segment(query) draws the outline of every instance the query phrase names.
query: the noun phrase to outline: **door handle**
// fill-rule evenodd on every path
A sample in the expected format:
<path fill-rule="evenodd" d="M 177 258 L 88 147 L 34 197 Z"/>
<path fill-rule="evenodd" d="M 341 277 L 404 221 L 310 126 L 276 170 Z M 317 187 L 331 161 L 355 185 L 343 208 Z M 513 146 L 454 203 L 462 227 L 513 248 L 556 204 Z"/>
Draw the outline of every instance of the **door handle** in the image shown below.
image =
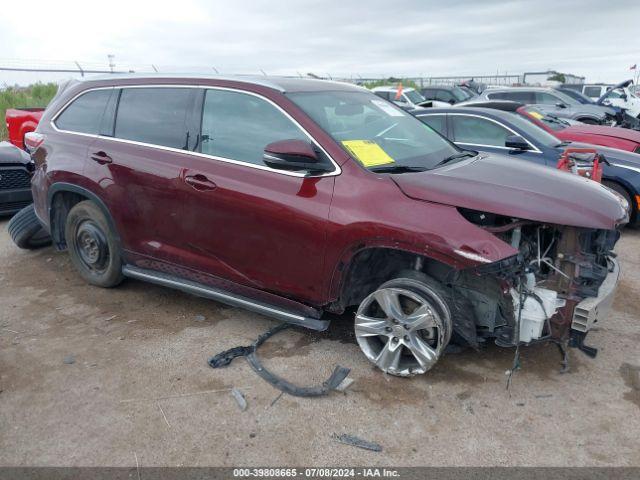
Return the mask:
<path fill-rule="evenodd" d="M 216 184 L 208 179 L 205 175 L 199 174 L 194 175 L 190 175 L 185 177 L 185 182 L 195 189 L 199 191 L 205 191 L 212 190 L 216 188 Z"/>
<path fill-rule="evenodd" d="M 98 151 L 90 155 L 90 158 L 94 161 L 102 165 L 112 163 L 112 158 L 107 154 L 103 151 Z"/>

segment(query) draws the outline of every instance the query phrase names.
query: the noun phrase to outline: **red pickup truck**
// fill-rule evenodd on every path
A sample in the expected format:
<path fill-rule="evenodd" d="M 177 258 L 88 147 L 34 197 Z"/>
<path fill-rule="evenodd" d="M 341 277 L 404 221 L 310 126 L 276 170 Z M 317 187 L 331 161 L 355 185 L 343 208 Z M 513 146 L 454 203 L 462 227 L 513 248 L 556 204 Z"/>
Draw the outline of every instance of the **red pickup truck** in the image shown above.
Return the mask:
<path fill-rule="evenodd" d="M 22 109 L 7 109 L 5 117 L 10 142 L 21 149 L 25 149 L 24 138 L 26 134 L 35 130 L 43 114 L 44 108 L 24 108 Z"/>

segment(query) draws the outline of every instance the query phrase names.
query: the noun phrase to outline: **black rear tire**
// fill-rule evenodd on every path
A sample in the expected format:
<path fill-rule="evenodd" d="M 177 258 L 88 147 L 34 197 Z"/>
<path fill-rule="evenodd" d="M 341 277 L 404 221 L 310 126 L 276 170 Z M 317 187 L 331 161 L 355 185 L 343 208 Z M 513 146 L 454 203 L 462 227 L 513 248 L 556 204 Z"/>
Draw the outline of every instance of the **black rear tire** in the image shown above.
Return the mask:
<path fill-rule="evenodd" d="M 22 209 L 11 218 L 8 225 L 8 231 L 13 241 L 19 248 L 32 250 L 44 247 L 51 244 L 51 237 L 41 225 L 35 213 L 34 205 L 30 204 Z"/>
<path fill-rule="evenodd" d="M 112 231 L 105 215 L 94 202 L 87 200 L 74 205 L 68 214 L 65 227 L 65 238 L 72 263 L 84 280 L 93 285 L 108 288 L 116 286 L 123 280 L 120 247 L 115 235 Z"/>

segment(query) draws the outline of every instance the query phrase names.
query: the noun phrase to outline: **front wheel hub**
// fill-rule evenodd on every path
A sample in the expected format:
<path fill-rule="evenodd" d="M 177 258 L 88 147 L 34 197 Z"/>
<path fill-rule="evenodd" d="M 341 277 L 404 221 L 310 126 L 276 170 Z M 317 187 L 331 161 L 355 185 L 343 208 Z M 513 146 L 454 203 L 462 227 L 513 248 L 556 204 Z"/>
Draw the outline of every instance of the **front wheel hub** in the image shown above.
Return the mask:
<path fill-rule="evenodd" d="M 81 223 L 78 227 L 76 233 L 76 249 L 80 258 L 88 269 L 98 272 L 102 271 L 107 267 L 109 259 L 109 250 L 108 243 L 104 234 L 98 226 L 93 222 L 89 220 Z"/>
<path fill-rule="evenodd" d="M 355 331 L 357 342 L 367 358 L 387 373 L 399 376 L 407 376 L 424 373 L 435 365 L 449 340 L 451 332 L 451 320 L 446 307 L 434 291 L 433 297 L 424 296 L 406 288 L 389 287 L 377 290 L 363 300 L 358 309 L 355 320 Z"/>

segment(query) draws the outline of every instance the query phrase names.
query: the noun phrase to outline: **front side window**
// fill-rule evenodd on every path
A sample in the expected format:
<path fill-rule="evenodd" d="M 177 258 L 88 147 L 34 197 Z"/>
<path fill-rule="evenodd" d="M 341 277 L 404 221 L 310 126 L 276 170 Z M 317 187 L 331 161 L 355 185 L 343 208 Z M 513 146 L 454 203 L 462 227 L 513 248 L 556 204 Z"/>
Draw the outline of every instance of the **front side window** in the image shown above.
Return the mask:
<path fill-rule="evenodd" d="M 117 138 L 180 149 L 187 149 L 190 135 L 188 125 L 193 106 L 193 97 L 195 89 L 178 88 L 143 87 L 145 88 L 123 88 L 117 110 L 114 136 Z"/>
<path fill-rule="evenodd" d="M 584 87 L 584 89 L 583 93 L 589 97 L 595 98 L 599 98 L 601 95 L 601 88 L 599 87 Z"/>
<path fill-rule="evenodd" d="M 297 140 L 310 141 L 306 134 L 276 107 L 264 99 L 245 93 L 222 90 L 208 89 L 205 96 L 202 119 L 201 152 L 210 155 L 264 166 L 263 158 L 264 148 L 271 143 L 283 140 Z"/>
<path fill-rule="evenodd" d="M 287 96 L 295 103 L 356 160 L 367 168 L 374 169 L 380 165 L 388 165 L 429 169 L 434 167 L 446 158 L 459 153 L 458 149 L 412 115 L 397 107 L 381 100 L 370 93 L 353 91 L 291 92 Z M 361 155 L 357 155 L 354 149 L 358 149 Z"/>
<path fill-rule="evenodd" d="M 545 92 L 535 92 L 536 103 L 539 104 L 554 105 L 558 103 L 562 103 L 560 99 L 556 97 L 555 96 Z"/>
<path fill-rule="evenodd" d="M 75 100 L 58 116 L 54 122 L 58 129 L 67 131 L 90 134 L 98 134 L 100 130 L 102 120 L 105 110 L 114 89 L 103 89 L 90 91 L 82 95 Z"/>
<path fill-rule="evenodd" d="M 446 136 L 446 116 L 444 115 L 431 114 L 429 115 L 418 116 L 419 119 L 435 130 L 439 133 Z"/>
<path fill-rule="evenodd" d="M 513 134 L 505 128 L 489 120 L 478 117 L 455 115 L 451 115 L 451 119 L 455 142 L 477 145 L 484 145 L 500 147 L 504 147 L 507 137 Z"/>

